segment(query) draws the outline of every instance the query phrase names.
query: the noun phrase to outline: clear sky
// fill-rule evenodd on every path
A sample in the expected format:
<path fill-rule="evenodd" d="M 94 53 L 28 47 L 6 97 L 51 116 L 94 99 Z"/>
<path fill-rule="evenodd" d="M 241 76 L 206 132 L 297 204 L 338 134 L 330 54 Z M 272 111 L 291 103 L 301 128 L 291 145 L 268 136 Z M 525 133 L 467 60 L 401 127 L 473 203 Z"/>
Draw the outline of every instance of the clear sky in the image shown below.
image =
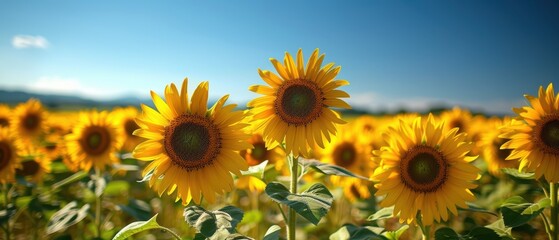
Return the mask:
<path fill-rule="evenodd" d="M 124 96 L 148 96 L 150 89 L 159 92 L 170 82 L 180 83 L 184 77 L 190 77 L 190 88 L 205 80 L 210 80 L 210 96 L 215 98 L 230 93 L 231 102 L 242 103 L 258 95 L 248 92 L 248 86 L 263 83 L 257 73 L 257 68 L 274 70 L 268 58 L 282 59 L 285 51 L 293 53 L 302 48 L 306 59 L 315 48 L 326 54 L 325 62 L 333 62 L 343 67 L 338 78 L 348 80 L 351 85 L 341 88 L 351 94 L 349 102 L 355 106 L 378 110 L 405 107 L 420 110 L 434 103 L 455 104 L 492 112 L 511 113 L 510 108 L 525 103 L 523 93 L 536 95 L 538 86 L 554 82 L 559 91 L 559 3 L 555 1 L 276 1 L 65 1 L 32 0 L 30 1 L 0 1 L 0 88 L 72 94 L 99 99 L 112 99 Z"/>

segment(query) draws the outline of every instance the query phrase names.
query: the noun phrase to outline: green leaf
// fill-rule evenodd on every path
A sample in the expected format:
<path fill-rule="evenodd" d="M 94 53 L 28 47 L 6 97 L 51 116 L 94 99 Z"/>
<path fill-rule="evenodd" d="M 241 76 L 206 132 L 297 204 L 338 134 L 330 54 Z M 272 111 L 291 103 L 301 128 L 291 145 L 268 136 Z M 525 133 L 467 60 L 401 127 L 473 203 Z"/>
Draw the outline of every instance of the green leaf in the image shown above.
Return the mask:
<path fill-rule="evenodd" d="M 49 234 L 65 230 L 69 227 L 81 221 L 87 216 L 87 212 L 90 206 L 86 204 L 81 207 L 78 210 L 76 201 L 72 201 L 66 205 L 52 216 L 47 225 L 46 233 Z"/>
<path fill-rule="evenodd" d="M 89 175 L 85 172 L 81 171 L 79 171 L 68 177 L 52 185 L 52 189 L 55 190 L 62 187 L 67 185 L 68 184 L 78 181 Z"/>
<path fill-rule="evenodd" d="M 263 214 L 261 211 L 257 210 L 250 210 L 246 212 L 245 211 L 242 221 L 243 224 L 256 224 L 261 222 L 263 218 Z"/>
<path fill-rule="evenodd" d="M 463 239 L 451 228 L 447 227 L 441 227 L 443 228 L 439 228 L 435 233 L 435 240 L 459 240 Z"/>
<path fill-rule="evenodd" d="M 533 173 L 520 172 L 518 169 L 512 168 L 501 168 L 501 171 L 508 175 L 512 176 L 516 178 L 522 179 L 529 180 L 535 179 L 535 174 Z"/>
<path fill-rule="evenodd" d="M 278 240 L 280 239 L 280 235 L 281 229 L 278 225 L 272 225 L 266 232 L 264 236 L 263 240 Z"/>
<path fill-rule="evenodd" d="M 374 240 L 378 239 L 383 240 L 387 238 L 375 232 L 374 227 L 368 227 L 370 226 L 363 227 L 359 227 L 352 224 L 346 224 L 329 236 L 329 240 L 344 240 L 348 239 L 357 240 Z"/>
<path fill-rule="evenodd" d="M 248 170 L 246 171 L 241 171 L 241 174 L 244 176 L 251 176 L 255 177 L 259 179 L 263 179 L 266 166 L 268 162 L 268 160 L 266 160 L 255 166 L 250 166 Z"/>
<path fill-rule="evenodd" d="M 149 219 L 151 215 L 152 210 L 149 204 L 141 200 L 135 199 L 129 199 L 128 205 L 124 205 L 120 204 L 118 205 L 121 210 L 126 213 L 138 220 L 144 221 Z"/>
<path fill-rule="evenodd" d="M 155 214 L 152 218 L 147 221 L 140 221 L 134 222 L 129 224 L 118 232 L 113 238 L 112 240 L 123 240 L 128 238 L 131 236 L 140 232 L 152 229 L 159 229 L 170 232 L 175 235 L 170 229 L 161 226 L 157 223 L 156 219 L 158 215 L 159 214 Z"/>
<path fill-rule="evenodd" d="M 533 204 L 524 210 L 523 210 L 521 214 L 524 215 L 530 215 L 542 209 L 544 209 L 547 207 L 551 206 L 551 199 L 549 198 L 543 198 L 538 201 L 538 202 Z"/>
<path fill-rule="evenodd" d="M 105 189 L 104 190 L 104 194 L 107 196 L 118 196 L 129 193 L 130 184 L 126 181 L 120 180 L 115 180 L 117 181 L 112 181 L 107 184 Z"/>
<path fill-rule="evenodd" d="M 473 212 L 477 212 L 490 214 L 496 216 L 498 216 L 498 214 L 490 211 L 481 207 L 478 206 L 472 203 L 467 203 L 468 208 L 464 208 L 458 207 L 459 210 L 469 211 Z"/>
<path fill-rule="evenodd" d="M 203 235 L 208 238 L 212 237 L 213 235 L 222 230 L 227 230 L 228 233 L 234 233 L 237 224 L 242 220 L 243 216 L 243 211 L 237 207 L 231 206 L 227 206 L 218 210 L 214 211 L 208 211 L 203 208 L 195 205 L 185 208 L 183 215 L 188 224 L 195 228 Z"/>
<path fill-rule="evenodd" d="M 501 206 L 500 210 L 504 220 L 505 225 L 509 227 L 516 227 L 526 223 L 536 217 L 544 210 L 543 208 L 533 211 L 526 211 L 532 213 L 528 214 L 522 214 L 525 210 L 534 204 L 529 203 L 523 198 L 519 196 L 513 196 L 505 201 Z"/>
<path fill-rule="evenodd" d="M 326 175 L 334 175 L 348 177 L 352 177 L 359 178 L 365 180 L 370 181 L 368 178 L 358 175 L 342 167 L 335 165 L 324 163 L 316 160 L 310 159 L 299 159 L 299 163 L 305 168 L 309 167 L 314 169 L 319 172 Z"/>
<path fill-rule="evenodd" d="M 391 207 L 382 208 L 367 218 L 367 221 L 374 221 L 382 219 L 392 218 L 393 216 L 393 212 L 394 208 L 393 206 Z"/>
<path fill-rule="evenodd" d="M 388 231 L 383 233 L 383 236 L 390 240 L 396 240 L 400 239 L 401 235 L 409 228 L 409 225 L 402 225 L 398 230 L 394 231 Z"/>
<path fill-rule="evenodd" d="M 470 231 L 466 236 L 468 238 L 474 240 L 500 240 L 501 238 L 495 231 L 489 228 L 483 227 L 476 227 Z"/>
<path fill-rule="evenodd" d="M 505 226 L 503 218 L 498 220 L 493 223 L 486 226 L 487 228 L 491 229 L 496 232 L 499 236 L 504 237 L 508 237 L 512 238 L 512 232 L 511 234 L 512 227 L 509 227 Z"/>
<path fill-rule="evenodd" d="M 90 180 L 87 184 L 88 189 L 89 188 L 95 193 L 96 197 L 99 197 L 103 194 L 107 184 L 107 182 L 105 178 L 101 176 L 92 175 L 90 176 Z"/>
<path fill-rule="evenodd" d="M 308 189 L 300 194 L 292 194 L 286 187 L 281 184 L 276 182 L 268 183 L 264 192 L 273 200 L 279 203 L 284 204 L 293 209 L 300 215 L 315 225 L 317 225 L 320 220 L 329 210 L 333 201 L 333 196 L 323 184 L 317 183 L 313 185 Z"/>

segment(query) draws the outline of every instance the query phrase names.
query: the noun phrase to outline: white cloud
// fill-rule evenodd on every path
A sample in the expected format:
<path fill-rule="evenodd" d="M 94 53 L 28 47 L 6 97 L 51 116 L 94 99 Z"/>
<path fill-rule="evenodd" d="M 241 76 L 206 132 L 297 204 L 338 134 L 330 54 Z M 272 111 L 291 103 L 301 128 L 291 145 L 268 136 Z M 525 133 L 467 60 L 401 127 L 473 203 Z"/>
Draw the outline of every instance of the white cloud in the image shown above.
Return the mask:
<path fill-rule="evenodd" d="M 49 43 L 47 39 L 42 36 L 21 35 L 17 35 L 12 38 L 12 43 L 13 47 L 20 49 L 25 48 L 41 48 L 43 49 L 48 47 Z"/>
<path fill-rule="evenodd" d="M 384 111 L 393 112 L 401 110 L 425 112 L 434 107 L 449 107 L 458 106 L 468 108 L 476 111 L 480 111 L 491 114 L 512 114 L 512 107 L 517 107 L 525 104 L 521 97 L 516 101 L 499 100 L 485 101 L 458 101 L 451 99 L 445 99 L 429 98 L 425 97 L 421 98 L 409 98 L 405 99 L 399 98 L 398 99 L 371 92 L 368 93 L 352 94 L 350 98 L 346 101 L 355 108 L 373 111 Z"/>
<path fill-rule="evenodd" d="M 105 99 L 110 99 L 123 93 L 116 89 L 112 89 L 100 88 L 96 86 L 89 86 L 83 85 L 79 79 L 73 78 L 68 78 L 56 76 L 44 76 L 39 78 L 35 81 L 25 86 L 26 89 L 33 92 L 47 94 L 57 94 L 79 96 L 86 98 L 90 98 L 100 100 Z"/>

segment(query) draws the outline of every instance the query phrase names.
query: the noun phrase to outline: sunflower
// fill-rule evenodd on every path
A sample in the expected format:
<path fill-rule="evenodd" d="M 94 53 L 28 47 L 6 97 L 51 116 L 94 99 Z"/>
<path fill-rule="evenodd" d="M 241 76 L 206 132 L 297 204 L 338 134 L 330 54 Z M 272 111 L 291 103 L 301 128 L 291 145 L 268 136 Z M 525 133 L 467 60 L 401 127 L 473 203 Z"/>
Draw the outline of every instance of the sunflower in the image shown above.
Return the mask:
<path fill-rule="evenodd" d="M 51 161 L 47 158 L 39 151 L 32 146 L 26 145 L 28 146 L 21 146 L 20 149 L 22 149 L 21 154 L 21 168 L 16 169 L 16 175 L 17 175 L 29 178 L 35 183 L 42 182 L 44 174 L 51 172 Z"/>
<path fill-rule="evenodd" d="M 7 183 L 11 183 L 15 181 L 15 169 L 20 166 L 20 159 L 18 155 L 19 150 L 12 135 L 10 133 L 8 129 L 4 127 L 0 127 L 0 183 L 4 184 Z"/>
<path fill-rule="evenodd" d="M 447 131 L 454 128 L 458 128 L 458 133 L 469 133 L 470 127 L 470 123 L 472 119 L 472 115 L 468 110 L 460 108 L 461 107 L 455 107 L 451 110 L 447 110 L 441 113 L 441 119 L 446 122 L 445 126 Z"/>
<path fill-rule="evenodd" d="M 89 171 L 92 166 L 99 170 L 103 170 L 105 166 L 119 161 L 115 153 L 122 144 L 122 136 L 121 129 L 116 126 L 114 122 L 114 115 L 110 115 L 107 111 L 94 111 L 80 113 L 79 121 L 73 129 L 73 132 L 65 136 L 66 146 L 66 150 L 71 162 L 76 165 L 82 170 Z"/>
<path fill-rule="evenodd" d="M 466 201 L 472 201 L 476 199 L 470 190 L 478 186 L 471 182 L 478 178 L 479 169 L 469 163 L 477 158 L 466 155 L 472 147 L 472 143 L 465 141 L 467 136 L 463 133 L 457 134 L 457 128 L 445 132 L 443 123 L 436 123 L 431 114 L 423 124 L 420 116 L 411 123 L 401 120 L 399 127 L 390 127 L 385 134 L 387 145 L 373 152 L 374 156 L 381 164 L 374 172 L 372 179 L 380 182 L 374 185 L 378 190 L 375 195 L 385 197 L 380 204 L 381 208 L 394 205 L 393 215 L 399 214 L 400 222 L 413 223 L 418 213 L 420 213 L 424 225 L 432 225 L 434 221 L 445 221 L 449 218 L 448 209 L 452 214 L 457 215 L 457 206 L 467 208 Z"/>
<path fill-rule="evenodd" d="M 487 164 L 489 173 L 495 176 L 502 176 L 501 168 L 518 168 L 518 161 L 506 161 L 506 158 L 510 155 L 511 151 L 510 149 L 501 149 L 501 147 L 506 140 L 497 136 L 501 135 L 503 132 L 502 126 L 506 126 L 512 119 L 505 117 L 504 119 L 496 118 L 489 119 L 486 125 L 492 126 L 484 133 L 481 136 L 479 142 L 479 149 L 481 149 L 482 156 Z"/>
<path fill-rule="evenodd" d="M 336 134 L 335 125 L 345 123 L 336 111 L 332 110 L 331 107 L 344 108 L 351 108 L 348 104 L 339 98 L 350 97 L 347 93 L 336 88 L 349 84 L 346 80 L 334 80 L 342 67 L 334 67 L 333 62 L 321 67 L 325 54 L 320 55 L 317 48 L 311 55 L 305 68 L 303 61 L 303 55 L 301 50 L 298 51 L 296 64 L 289 53 L 285 53 L 284 66 L 275 59 L 270 59 L 279 76 L 269 71 L 258 70 L 261 77 L 269 86 L 257 85 L 249 87 L 251 91 L 265 95 L 252 100 L 248 104 L 254 117 L 257 128 L 262 131 L 268 146 L 272 147 L 276 144 L 285 143 L 286 154 L 291 153 L 295 156 L 308 156 L 311 148 L 316 144 L 324 148 L 323 136 L 329 143 L 331 136 Z"/>
<path fill-rule="evenodd" d="M 125 139 L 122 148 L 123 151 L 127 152 L 131 152 L 143 139 L 137 136 L 133 135 L 133 132 L 137 129 L 139 129 L 139 127 L 135 120 L 138 115 L 138 110 L 134 107 L 127 107 L 125 108 L 119 108 L 114 111 L 118 116 L 118 125 L 122 128 L 125 135 Z"/>
<path fill-rule="evenodd" d="M 45 127 L 46 111 L 44 110 L 40 101 L 36 99 L 30 99 L 25 103 L 21 103 L 14 109 L 13 114 L 10 120 L 10 125 L 11 131 L 15 133 L 18 137 L 18 140 L 22 141 L 22 144 L 31 144 L 36 143 L 43 132 Z"/>
<path fill-rule="evenodd" d="M 516 119 L 512 124 L 505 127 L 505 133 L 499 136 L 510 140 L 504 143 L 501 148 L 506 149 L 511 149 L 512 151 L 507 160 L 520 159 L 519 170 L 524 171 L 535 172 L 535 177 L 539 179 L 543 175 L 548 182 L 559 182 L 559 145 L 559 95 L 555 95 L 553 84 L 551 82 L 546 89 L 540 86 L 538 98 L 528 95 L 524 95 L 531 105 L 513 109 L 518 115 Z"/>
<path fill-rule="evenodd" d="M 240 176 L 242 170 L 248 170 L 248 165 L 238 151 L 252 147 L 246 140 L 250 137 L 243 129 L 248 125 L 240 122 L 246 115 L 241 111 L 234 111 L 236 104 L 224 105 L 229 95 L 221 97 L 211 108 L 207 110 L 208 90 L 208 82 L 201 82 L 193 93 L 190 103 L 188 97 L 187 88 L 188 80 L 184 79 L 180 93 L 174 84 L 167 85 L 165 89 L 165 101 L 152 90 L 151 95 L 157 111 L 145 105 L 141 105 L 143 112 L 136 120 L 140 128 L 134 132 L 134 135 L 148 139 L 137 146 L 133 152 L 133 156 L 138 159 L 152 162 L 143 170 L 143 175 L 154 172 L 148 184 L 161 195 L 166 191 L 170 195 L 177 189 L 177 200 L 182 199 L 182 204 L 187 205 L 191 200 L 199 204 L 203 195 L 208 202 L 215 202 L 215 193 L 232 190 L 233 180 L 230 172 Z"/>
<path fill-rule="evenodd" d="M 284 150 L 278 146 L 269 149 L 266 144 L 261 133 L 253 132 L 251 137 L 248 139 L 248 143 L 249 143 L 254 147 L 240 151 L 241 156 L 244 158 L 249 166 L 254 166 L 259 164 L 268 159 L 268 164 L 274 164 L 276 170 L 280 171 L 284 169 L 286 155 Z"/>
<path fill-rule="evenodd" d="M 9 123 L 11 114 L 11 110 L 10 107 L 4 104 L 0 104 L 0 127 L 9 127 Z"/>

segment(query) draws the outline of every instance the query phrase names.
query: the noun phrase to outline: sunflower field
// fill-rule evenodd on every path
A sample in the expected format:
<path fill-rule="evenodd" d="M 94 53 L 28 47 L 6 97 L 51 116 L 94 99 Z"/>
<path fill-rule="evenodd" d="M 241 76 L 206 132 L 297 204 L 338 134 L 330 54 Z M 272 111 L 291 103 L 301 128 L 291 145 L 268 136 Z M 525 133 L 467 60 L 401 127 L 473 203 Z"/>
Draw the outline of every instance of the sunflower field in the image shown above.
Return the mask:
<path fill-rule="evenodd" d="M 282 62 L 271 58 L 271 70 L 258 70 L 261 81 L 247 88 L 260 95 L 245 106 L 227 102 L 228 94 L 209 105 L 210 82 L 201 82 L 195 87 L 186 79 L 177 84 L 171 83 L 151 92 L 152 103 L 109 109 L 83 109 L 79 111 L 51 111 L 35 98 L 14 106 L 0 105 L 0 239 L 263 239 L 267 240 L 324 239 L 558 239 L 559 137 L 559 97 L 552 84 L 540 86 L 537 96 L 526 95 L 526 105 L 514 109 L 515 116 L 489 116 L 471 113 L 468 109 L 457 107 L 430 113 L 407 113 L 390 115 L 344 114 L 352 107 L 343 100 L 352 97 L 342 89 L 351 81 L 336 79 L 341 67 L 328 62 L 317 48 L 306 60 L 301 49 L 296 55 L 286 54 Z"/>

